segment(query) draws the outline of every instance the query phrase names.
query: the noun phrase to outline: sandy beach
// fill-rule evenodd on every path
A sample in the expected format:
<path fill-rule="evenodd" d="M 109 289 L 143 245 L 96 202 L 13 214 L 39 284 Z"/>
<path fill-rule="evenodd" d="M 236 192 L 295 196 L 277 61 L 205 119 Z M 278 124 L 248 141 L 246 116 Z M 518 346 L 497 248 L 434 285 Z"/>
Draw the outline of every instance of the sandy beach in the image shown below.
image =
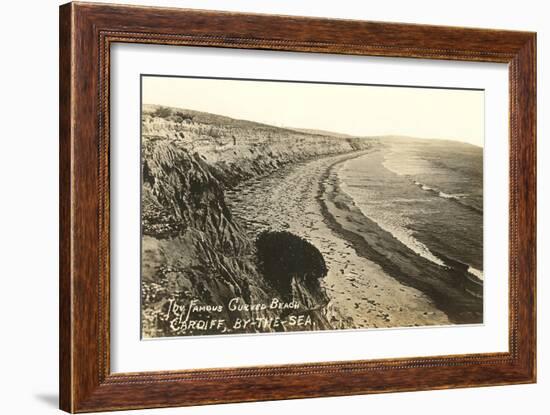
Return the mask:
<path fill-rule="evenodd" d="M 280 169 L 265 177 L 251 179 L 226 192 L 226 199 L 233 214 L 252 238 L 264 229 L 289 231 L 306 239 L 322 252 L 329 271 L 323 282 L 330 300 L 326 313 L 335 328 L 371 328 L 443 325 L 451 323 L 446 313 L 440 310 L 428 296 L 419 290 L 403 284 L 383 270 L 378 264 L 367 258 L 366 252 L 342 231 L 344 221 L 353 222 L 353 215 L 349 216 L 349 207 L 342 204 L 335 195 L 342 193 L 338 187 L 337 168 L 348 159 L 364 156 L 372 149 L 319 158 Z"/>

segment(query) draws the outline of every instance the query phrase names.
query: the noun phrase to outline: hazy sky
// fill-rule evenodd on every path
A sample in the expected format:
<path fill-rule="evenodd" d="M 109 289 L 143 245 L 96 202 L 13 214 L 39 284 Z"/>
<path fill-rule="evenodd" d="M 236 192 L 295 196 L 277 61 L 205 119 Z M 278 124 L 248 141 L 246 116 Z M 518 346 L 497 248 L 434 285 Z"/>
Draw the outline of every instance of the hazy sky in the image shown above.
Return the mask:
<path fill-rule="evenodd" d="M 426 138 L 450 139 L 483 146 L 484 128 L 484 91 L 417 88 L 276 82 L 165 77 L 146 77 L 142 78 L 142 100 L 144 104 L 158 104 L 207 112 L 279 126 L 301 128 L 317 129 L 362 136 L 391 135 L 402 135 Z"/>

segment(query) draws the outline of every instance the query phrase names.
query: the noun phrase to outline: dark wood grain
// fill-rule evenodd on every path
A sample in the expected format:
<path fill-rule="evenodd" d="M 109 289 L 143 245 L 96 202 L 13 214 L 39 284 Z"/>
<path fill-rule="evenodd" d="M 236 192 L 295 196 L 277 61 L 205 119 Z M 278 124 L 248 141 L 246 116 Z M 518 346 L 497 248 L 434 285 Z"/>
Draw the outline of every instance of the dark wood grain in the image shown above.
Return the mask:
<path fill-rule="evenodd" d="M 71 150 L 72 132 L 71 123 L 73 118 L 71 104 L 73 99 L 71 86 L 72 22 L 69 7 L 60 8 L 59 71 L 60 80 L 59 87 L 59 97 L 60 107 L 59 120 L 60 142 L 59 168 L 60 172 L 59 177 L 60 198 L 59 203 L 59 235 L 60 249 L 59 270 L 60 274 L 59 293 L 59 341 L 60 357 L 59 361 L 60 385 L 60 394 L 59 399 L 60 407 L 66 410 L 72 410 L 72 386 L 73 382 L 71 362 L 72 358 L 71 340 L 72 336 L 72 324 L 71 317 L 72 313 L 71 300 L 73 291 L 71 287 L 71 258 L 72 248 L 70 230 L 71 232 Z"/>
<path fill-rule="evenodd" d="M 536 377 L 535 271 L 536 249 L 536 69 L 536 36 L 532 33 L 495 30 L 230 13 L 76 3 L 61 6 L 60 15 L 60 407 L 69 412 L 78 412 L 310 397 L 534 382 Z M 110 372 L 109 307 L 109 75 L 110 45 L 118 42 L 203 46 L 400 57 L 509 63 L 510 73 L 510 310 L 509 352 L 454 356 L 303 364 L 279 366 L 119 374 Z"/>

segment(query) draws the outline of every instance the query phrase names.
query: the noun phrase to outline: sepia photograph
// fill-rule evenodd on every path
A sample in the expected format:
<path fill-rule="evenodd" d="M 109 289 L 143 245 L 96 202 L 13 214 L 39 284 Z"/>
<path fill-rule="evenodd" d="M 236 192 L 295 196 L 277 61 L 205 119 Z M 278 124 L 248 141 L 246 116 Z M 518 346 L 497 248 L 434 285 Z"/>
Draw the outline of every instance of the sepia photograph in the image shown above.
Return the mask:
<path fill-rule="evenodd" d="M 484 90 L 393 85 L 350 84 L 295 81 L 141 75 L 141 335 L 143 339 L 212 335 L 228 335 L 483 324 L 483 195 Z"/>

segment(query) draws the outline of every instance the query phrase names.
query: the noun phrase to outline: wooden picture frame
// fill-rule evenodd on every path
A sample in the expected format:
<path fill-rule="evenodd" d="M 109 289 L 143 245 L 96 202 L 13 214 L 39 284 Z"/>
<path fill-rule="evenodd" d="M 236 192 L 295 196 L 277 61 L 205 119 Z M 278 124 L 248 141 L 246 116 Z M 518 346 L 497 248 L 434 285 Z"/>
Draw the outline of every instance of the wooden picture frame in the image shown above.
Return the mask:
<path fill-rule="evenodd" d="M 83 412 L 329 396 L 528 383 L 536 381 L 536 210 L 536 34 L 526 32 L 280 16 L 100 4 L 70 3 L 60 7 L 60 408 L 71 413 Z M 504 63 L 509 64 L 510 180 L 509 196 L 510 228 L 509 253 L 509 352 L 412 358 L 295 364 L 276 366 L 135 373 L 110 373 L 109 204 L 109 95 L 110 46 L 119 43 L 205 46 L 223 48 L 252 49 Z"/>

